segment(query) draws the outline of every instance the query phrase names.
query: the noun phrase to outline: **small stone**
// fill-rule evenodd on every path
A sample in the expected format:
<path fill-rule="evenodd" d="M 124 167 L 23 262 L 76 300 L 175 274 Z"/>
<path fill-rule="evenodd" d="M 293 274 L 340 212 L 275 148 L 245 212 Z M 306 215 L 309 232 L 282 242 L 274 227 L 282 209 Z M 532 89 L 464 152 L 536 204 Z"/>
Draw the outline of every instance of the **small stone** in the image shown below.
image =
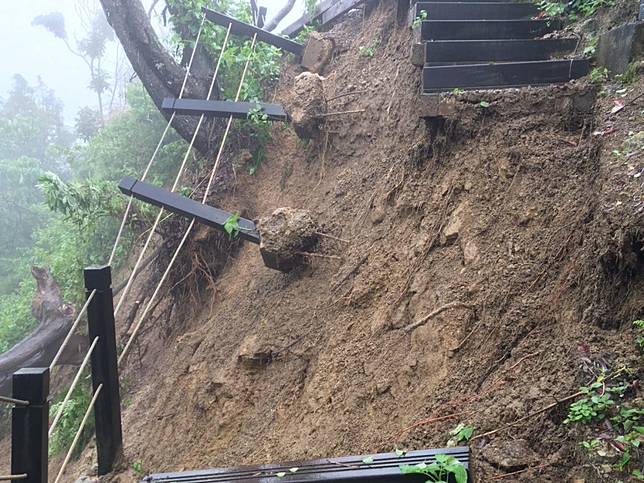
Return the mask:
<path fill-rule="evenodd" d="M 463 248 L 463 256 L 465 265 L 470 265 L 477 262 L 479 260 L 480 252 L 479 248 L 473 240 L 469 240 L 464 244 Z"/>
<path fill-rule="evenodd" d="M 444 229 L 442 233 L 442 240 L 443 245 L 447 245 L 452 243 L 456 241 L 462 228 L 464 223 L 463 219 L 462 214 L 464 210 L 464 205 L 459 205 L 459 207 L 455 209 L 452 215 L 448 224 Z"/>
<path fill-rule="evenodd" d="M 526 440 L 520 439 L 515 440 L 495 440 L 483 448 L 481 452 L 483 459 L 499 469 L 507 471 L 517 471 L 533 465 L 540 461 L 540 456 L 530 448 Z"/>
<path fill-rule="evenodd" d="M 265 366 L 272 362 L 273 356 L 273 351 L 264 345 L 260 344 L 256 335 L 250 335 L 243 340 L 237 354 L 237 359 L 238 363 L 248 369 L 257 369 Z"/>

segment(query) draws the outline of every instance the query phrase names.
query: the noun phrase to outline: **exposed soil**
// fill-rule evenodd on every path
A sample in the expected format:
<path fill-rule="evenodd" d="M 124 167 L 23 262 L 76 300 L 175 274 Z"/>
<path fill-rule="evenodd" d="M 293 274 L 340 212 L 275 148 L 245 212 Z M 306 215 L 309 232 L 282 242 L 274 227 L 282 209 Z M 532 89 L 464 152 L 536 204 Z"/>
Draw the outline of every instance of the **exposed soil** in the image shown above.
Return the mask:
<path fill-rule="evenodd" d="M 177 301 L 169 298 L 156 310 L 171 313 L 167 323 L 151 322 L 126 366 L 124 425 L 127 466 L 138 460 L 147 473 L 262 463 L 444 446 L 459 421 L 475 426 L 478 434 L 497 429 L 576 392 L 589 378 L 582 369 L 581 355 L 602 359 L 611 367 L 639 367 L 631 322 L 644 314 L 644 206 L 641 153 L 627 160 L 611 153 L 626 143 L 629 131 L 642 131 L 642 80 L 629 88 L 626 108 L 611 115 L 613 94 L 597 99 L 597 89 L 583 82 L 546 88 L 466 93 L 441 104 L 442 117 L 421 120 L 420 71 L 408 62 L 411 31 L 396 24 L 395 1 L 382 3 L 336 27 L 349 49 L 336 55 L 322 74 L 329 111 L 361 111 L 327 118 L 318 140 L 303 144 L 292 130 L 276 127 L 266 160 L 255 177 L 239 171 L 222 204 L 257 218 L 284 206 L 309 210 L 323 232 L 338 238 L 321 237 L 319 252 L 342 258 L 317 258 L 287 274 L 265 268 L 257 246 L 247 243 L 234 250 L 218 277 L 199 289 L 199 299 Z M 475 481 L 486 482 L 512 471 L 533 468 L 500 481 L 604 481 L 578 447 L 580 435 L 563 424 L 568 404 L 558 405 L 509 429 L 472 442 Z M 288 105 L 298 67 L 287 67 L 276 93 L 276 101 Z M 374 58 L 359 56 L 359 47 L 374 46 Z M 132 471 L 113 480 L 133 479 Z M 88 452 L 77 469 L 92 460 Z"/>

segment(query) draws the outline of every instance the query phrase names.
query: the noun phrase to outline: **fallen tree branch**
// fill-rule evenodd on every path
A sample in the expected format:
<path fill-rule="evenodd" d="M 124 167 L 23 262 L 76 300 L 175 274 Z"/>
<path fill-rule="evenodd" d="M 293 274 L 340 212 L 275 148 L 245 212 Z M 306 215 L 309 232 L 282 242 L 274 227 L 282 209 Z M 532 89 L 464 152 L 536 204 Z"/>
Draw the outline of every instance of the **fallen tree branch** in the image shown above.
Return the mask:
<path fill-rule="evenodd" d="M 447 310 L 457 308 L 472 308 L 471 304 L 463 303 L 465 302 L 452 302 L 442 306 L 425 316 L 421 319 L 403 328 L 404 332 L 410 332 L 415 329 L 423 325 L 430 319 L 434 317 Z"/>

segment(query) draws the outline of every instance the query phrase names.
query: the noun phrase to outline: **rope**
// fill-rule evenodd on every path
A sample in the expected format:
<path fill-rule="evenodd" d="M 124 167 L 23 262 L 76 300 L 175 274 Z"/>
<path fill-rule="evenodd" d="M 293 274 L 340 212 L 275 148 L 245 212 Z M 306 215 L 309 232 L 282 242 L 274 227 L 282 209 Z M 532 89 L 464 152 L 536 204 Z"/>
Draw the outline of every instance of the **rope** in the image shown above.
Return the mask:
<path fill-rule="evenodd" d="M 70 399 L 72 394 L 75 389 L 86 366 L 97 344 L 99 337 L 96 337 L 92 343 L 81 365 L 78 370 L 74 379 L 64 398 L 60 407 L 57 412 L 53 421 L 48 431 L 49 438 L 51 437 L 62 415 L 67 404 Z"/>
<path fill-rule="evenodd" d="M 97 292 L 95 288 L 90 294 L 81 310 L 60 347 L 49 367 L 51 373 L 69 342 L 73 334 L 76 330 L 83 316 L 87 310 L 91 301 L 94 297 Z"/>
<path fill-rule="evenodd" d="M 80 426 L 68 451 L 54 483 L 59 483 L 63 475 L 67 465 L 74 451 L 86 424 L 90 414 L 103 387 L 103 384 L 100 384 L 97 388 L 81 422 Z"/>
<path fill-rule="evenodd" d="M 10 475 L 0 475 L 0 481 L 9 481 L 20 480 L 24 480 L 28 478 L 28 474 L 24 473 L 26 474 Z"/>
<path fill-rule="evenodd" d="M 138 257 L 133 270 L 129 277 L 126 285 L 114 311 L 115 317 L 119 312 L 128 294 L 139 267 L 148 248 L 164 213 L 164 209 L 161 208 L 146 239 L 146 241 Z M 189 156 L 192 151 L 195 141 L 205 117 L 203 113 L 200 117 L 197 125 L 185 154 L 171 190 L 174 193 L 179 183 L 187 162 Z M 207 101 L 211 98 L 224 54 L 230 35 L 232 24 L 229 24 L 228 28 L 211 82 L 207 96 Z"/>
<path fill-rule="evenodd" d="M 187 239 L 195 223 L 194 218 L 190 223 L 175 252 L 154 291 L 133 331 L 131 336 L 126 345 L 118 360 L 119 367 L 126 357 L 150 309 L 154 303 L 159 292 Z M 225 145 L 233 120 L 232 114 L 229 118 L 209 180 L 207 187 L 202 200 L 202 204 L 206 203 L 212 184 L 215 178 L 216 172 L 219 166 Z M 239 101 L 240 96 L 251 59 L 254 53 L 257 36 L 257 33 L 253 37 L 250 52 L 245 64 L 236 95 L 235 102 Z"/>
<path fill-rule="evenodd" d="M 29 401 L 21 400 L 9 397 L 4 396 L 0 396 L 0 402 L 4 403 L 11 404 L 18 406 L 29 406 Z"/>

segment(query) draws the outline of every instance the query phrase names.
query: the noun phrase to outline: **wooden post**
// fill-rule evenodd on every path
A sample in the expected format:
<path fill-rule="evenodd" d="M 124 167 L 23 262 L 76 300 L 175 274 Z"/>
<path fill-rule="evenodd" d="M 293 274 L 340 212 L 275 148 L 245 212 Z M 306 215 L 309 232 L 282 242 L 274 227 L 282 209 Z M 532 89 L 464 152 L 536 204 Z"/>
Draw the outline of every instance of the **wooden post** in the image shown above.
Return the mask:
<path fill-rule="evenodd" d="M 96 440 L 99 477 L 112 471 L 115 461 L 122 451 L 122 432 L 120 406 L 120 397 L 114 315 L 111 273 L 110 266 L 85 268 L 84 274 L 86 291 L 88 298 L 92 291 L 97 290 L 87 310 L 90 344 L 96 337 L 100 338 L 91 357 L 92 384 L 95 392 L 101 383 L 103 387 L 95 405 Z"/>
<path fill-rule="evenodd" d="M 27 475 L 27 479 L 13 480 L 28 483 L 48 483 L 48 427 L 49 405 L 48 401 L 49 389 L 49 368 L 25 368 L 14 373 L 12 383 L 13 398 L 29 402 L 27 406 L 17 406 L 12 409 L 12 432 L 11 475 Z"/>

